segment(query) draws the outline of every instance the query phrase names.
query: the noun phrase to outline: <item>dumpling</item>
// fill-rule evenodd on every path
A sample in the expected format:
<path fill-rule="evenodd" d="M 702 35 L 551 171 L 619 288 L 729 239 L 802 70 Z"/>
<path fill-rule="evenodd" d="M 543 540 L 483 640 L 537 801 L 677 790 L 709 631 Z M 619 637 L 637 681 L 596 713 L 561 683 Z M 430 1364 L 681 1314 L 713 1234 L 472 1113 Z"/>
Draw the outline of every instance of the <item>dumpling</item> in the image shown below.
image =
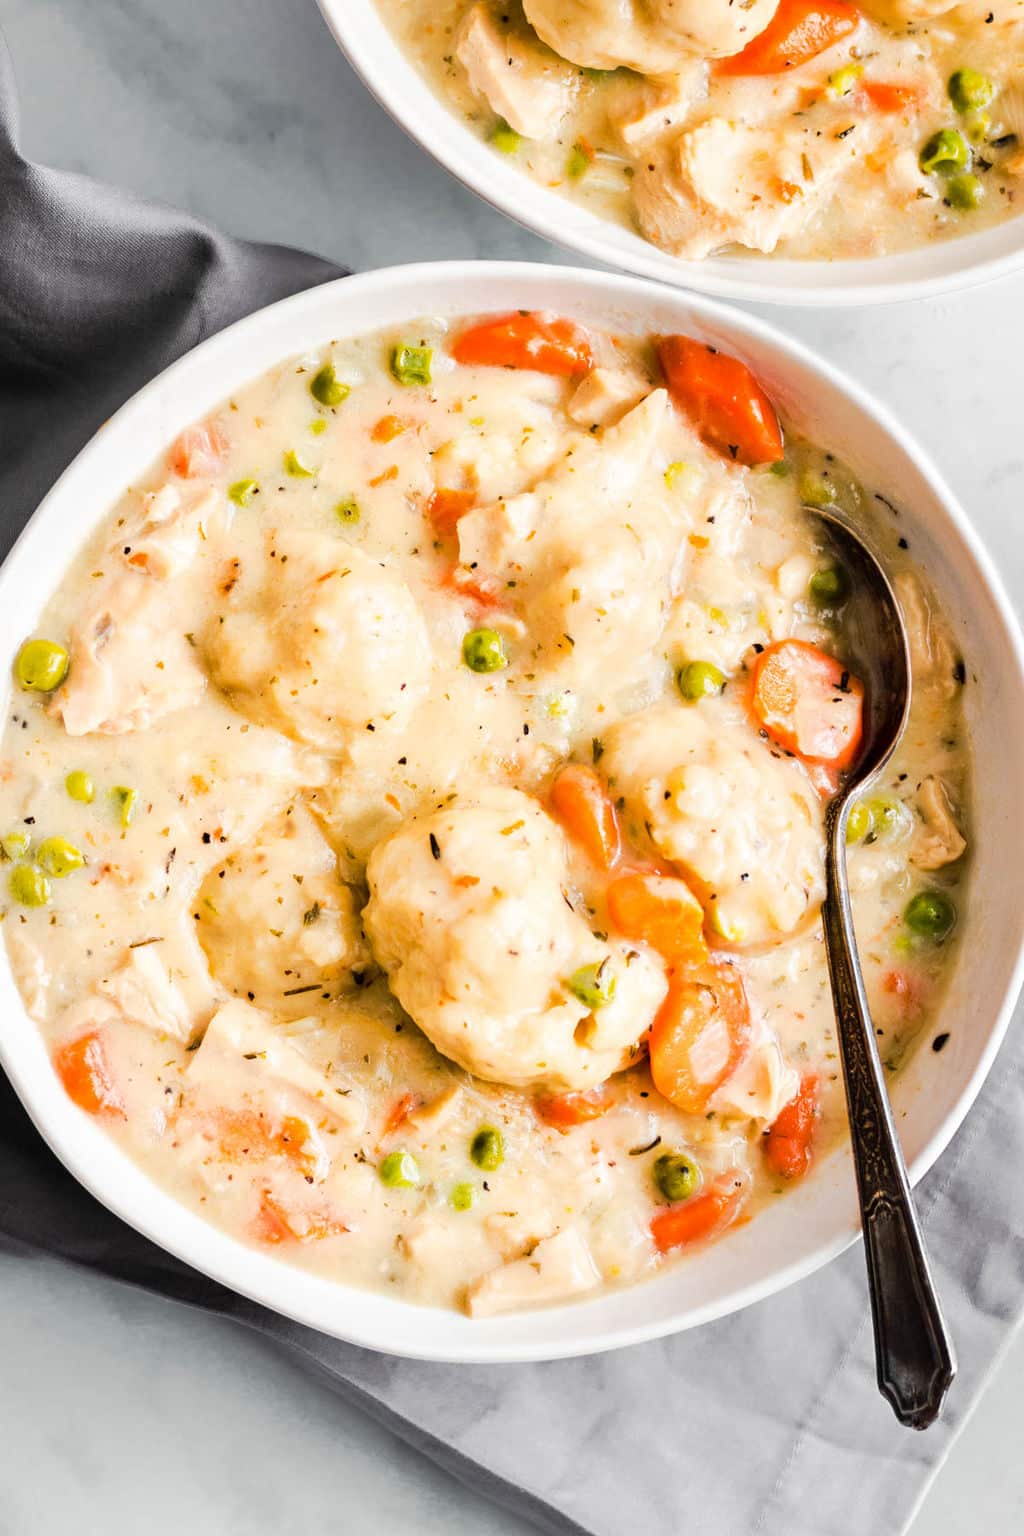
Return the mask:
<path fill-rule="evenodd" d="M 271 531 L 267 537 L 266 559 L 255 574 L 239 568 L 223 620 L 210 625 L 206 646 L 214 679 L 243 712 L 304 742 L 329 750 L 341 750 L 354 730 L 401 729 L 426 690 L 431 650 L 425 624 L 410 590 L 398 574 L 339 539 L 304 531 Z"/>
<path fill-rule="evenodd" d="M 195 930 L 216 980 L 228 991 L 282 1017 L 296 1018 L 309 1013 L 311 1004 L 323 993 L 336 994 L 344 978 L 367 959 L 353 891 L 339 880 L 336 859 L 304 804 L 297 802 L 263 829 L 253 841 L 240 847 L 205 878 L 195 900 Z"/>
<path fill-rule="evenodd" d="M 560 1091 L 596 1085 L 626 1065 L 666 993 L 665 977 L 656 961 L 623 945 L 597 938 L 566 897 L 566 854 L 561 831 L 535 799 L 515 789 L 483 790 L 474 803 L 456 806 L 407 822 L 375 849 L 366 871 L 371 897 L 364 914 L 364 928 L 395 996 L 440 1052 L 480 1077 L 520 1087 L 541 1084 Z M 592 980 L 600 970 L 599 988 L 607 1000 L 593 1007 L 579 973 Z"/>
<path fill-rule="evenodd" d="M 696 886 L 711 927 L 732 945 L 756 945 L 776 941 L 798 929 L 816 909 L 824 895 L 821 805 L 803 769 L 794 761 L 777 755 L 748 729 L 730 723 L 703 705 L 665 704 L 629 717 L 606 733 L 603 763 L 613 793 L 623 798 L 628 830 L 678 867 Z"/>
<path fill-rule="evenodd" d="M 662 74 L 672 71 L 688 53 L 714 57 L 736 54 L 769 25 L 779 0 L 747 0 L 742 5 L 730 0 L 524 0 L 524 11 L 539 36 L 561 56 L 581 66 L 609 70 L 624 66 L 646 74 Z"/>

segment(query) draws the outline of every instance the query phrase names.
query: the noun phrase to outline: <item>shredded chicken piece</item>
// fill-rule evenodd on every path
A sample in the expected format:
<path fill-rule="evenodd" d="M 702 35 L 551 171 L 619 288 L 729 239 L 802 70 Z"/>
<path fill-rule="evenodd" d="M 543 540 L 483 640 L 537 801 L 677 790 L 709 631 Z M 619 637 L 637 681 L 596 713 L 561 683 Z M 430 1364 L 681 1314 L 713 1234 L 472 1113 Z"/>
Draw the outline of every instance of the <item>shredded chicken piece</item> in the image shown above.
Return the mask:
<path fill-rule="evenodd" d="M 584 1239 L 575 1227 L 569 1227 L 538 1242 L 530 1253 L 488 1272 L 470 1285 L 466 1294 L 466 1308 L 472 1317 L 492 1316 L 524 1307 L 561 1300 L 588 1291 L 601 1283 L 601 1276 Z"/>

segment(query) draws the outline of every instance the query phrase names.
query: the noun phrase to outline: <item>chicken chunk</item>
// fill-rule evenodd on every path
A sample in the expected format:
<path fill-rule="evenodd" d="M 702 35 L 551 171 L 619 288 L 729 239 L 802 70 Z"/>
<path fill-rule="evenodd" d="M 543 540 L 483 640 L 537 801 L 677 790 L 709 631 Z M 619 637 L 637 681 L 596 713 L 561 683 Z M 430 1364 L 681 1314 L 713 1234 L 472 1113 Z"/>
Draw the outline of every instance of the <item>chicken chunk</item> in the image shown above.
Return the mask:
<path fill-rule="evenodd" d="M 208 874 L 197 895 L 195 932 L 218 982 L 230 992 L 274 1011 L 277 1016 L 296 1018 L 308 1012 L 310 994 L 335 994 L 352 969 L 367 960 L 353 891 L 338 878 L 337 860 L 307 809 L 298 801 Z"/>
<path fill-rule="evenodd" d="M 481 576 L 502 585 L 527 628 L 529 669 L 554 672 L 560 686 L 584 688 L 604 677 L 609 664 L 626 676 L 633 660 L 645 654 L 659 635 L 678 581 L 678 563 L 690 522 L 684 504 L 668 492 L 656 446 L 668 399 L 664 390 L 655 390 L 613 425 L 574 440 L 562 461 L 529 492 L 467 512 L 459 521 L 460 568 L 478 580 Z"/>
<path fill-rule="evenodd" d="M 919 868 L 933 870 L 954 862 L 966 851 L 967 844 L 957 825 L 947 788 L 942 779 L 929 774 L 917 788 L 915 802 L 920 820 L 910 851 L 910 859 Z"/>
<path fill-rule="evenodd" d="M 786 1060 L 777 1036 L 762 1019 L 755 1019 L 753 1037 L 741 1062 L 711 1098 L 711 1108 L 723 1117 L 736 1116 L 767 1125 L 773 1123 L 783 1108 L 799 1091 L 800 1075 Z"/>
<path fill-rule="evenodd" d="M 203 693 L 207 681 L 184 634 L 167 625 L 165 599 L 160 587 L 140 574 L 125 573 L 106 580 L 72 626 L 69 676 L 50 704 L 50 712 L 62 720 L 68 734 L 76 736 L 92 733 L 117 734 L 147 729 L 167 714 L 196 705 Z"/>
<path fill-rule="evenodd" d="M 168 483 L 157 491 L 143 495 L 141 509 L 119 529 L 117 549 L 127 565 L 160 579 L 167 579 L 179 574 L 190 566 L 202 541 L 213 531 L 224 532 L 230 524 L 230 504 L 221 492 L 208 489 L 184 495 L 176 485 Z"/>
<path fill-rule="evenodd" d="M 588 428 L 595 426 L 605 427 L 613 424 L 628 410 L 633 410 L 650 391 L 650 386 L 640 374 L 625 370 L 596 366 L 589 371 L 575 390 L 567 406 L 568 415 L 576 422 Z"/>
<path fill-rule="evenodd" d="M 616 81 L 609 108 L 609 120 L 627 153 L 635 152 L 682 126 L 699 101 L 707 95 L 707 65 L 702 59 L 692 58 L 668 78 L 650 79 L 628 76 Z"/>
<path fill-rule="evenodd" d="M 901 609 L 906 628 L 915 684 L 934 688 L 940 697 L 951 697 L 958 688 L 957 674 L 958 658 L 946 629 L 935 616 L 919 580 L 912 571 L 899 572 L 893 580 L 893 588 Z"/>
<path fill-rule="evenodd" d="M 478 3 L 469 10 L 459 31 L 454 53 L 466 70 L 472 89 L 486 100 L 493 111 L 527 139 L 543 139 L 552 135 L 571 107 L 578 75 L 528 34 L 521 33 L 505 16 L 499 21 L 486 4 Z"/>
<path fill-rule="evenodd" d="M 769 25 L 779 0 L 745 0 L 745 4 L 734 4 L 732 0 L 524 0 L 524 13 L 541 38 L 562 57 L 588 68 L 613 69 L 624 66 L 645 74 L 669 74 L 688 53 L 714 57 L 736 54 Z"/>
<path fill-rule="evenodd" d="M 190 1106 L 207 1105 L 238 1107 L 254 1099 L 264 1099 L 281 1109 L 291 1098 L 311 1105 L 340 1125 L 354 1131 L 361 1130 L 365 1121 L 365 1105 L 356 1091 L 336 1074 L 329 1077 L 310 1061 L 276 1028 L 270 1016 L 242 1001 L 234 999 L 220 1007 L 211 1020 L 185 1075 Z"/>
<path fill-rule="evenodd" d="M 819 801 L 800 765 L 776 754 L 748 729 L 729 723 L 707 707 L 667 704 L 630 716 L 604 735 L 605 753 L 602 763 L 614 792 L 624 798 L 629 832 L 677 867 L 696 886 L 710 926 L 731 944 L 742 946 L 776 942 L 795 931 L 815 912 L 823 896 L 822 815 Z"/>
<path fill-rule="evenodd" d="M 470 1285 L 466 1294 L 466 1309 L 472 1317 L 492 1316 L 530 1306 L 564 1300 L 592 1289 L 601 1284 L 601 1276 L 584 1239 L 576 1227 L 568 1227 L 537 1243 L 530 1253 L 486 1273 Z"/>
<path fill-rule="evenodd" d="M 171 977 L 154 944 L 130 949 L 127 961 L 100 981 L 94 991 L 67 1010 L 61 1022 L 61 1032 L 72 1036 L 108 1024 L 115 1020 L 142 1027 L 156 1034 L 187 1042 L 193 1034 L 195 1023 L 182 992 Z"/>
<path fill-rule="evenodd" d="M 733 243 L 767 253 L 774 252 L 780 242 L 800 232 L 825 199 L 841 170 L 861 152 L 867 136 L 862 126 L 849 138 L 840 138 L 838 122 L 824 128 L 810 122 L 784 128 L 758 127 L 717 117 L 687 131 L 639 164 L 633 182 L 634 205 L 640 228 L 649 240 L 677 256 L 696 260 Z"/>
<path fill-rule="evenodd" d="M 232 590 L 226 617 L 210 626 L 206 644 L 214 679 L 240 709 L 302 741 L 330 751 L 342 749 L 353 730 L 401 729 L 426 691 L 431 651 L 425 624 L 409 588 L 397 573 L 342 541 L 311 532 L 281 530 L 268 534 L 266 559 L 258 573 L 243 572 Z"/>
<path fill-rule="evenodd" d="M 518 790 L 495 788 L 481 792 L 475 803 L 455 806 L 406 823 L 376 848 L 366 870 L 371 899 L 363 914 L 366 934 L 395 996 L 440 1052 L 482 1078 L 518 1086 L 545 1085 L 560 1091 L 597 1084 L 625 1066 L 667 992 L 660 965 L 623 945 L 597 938 L 565 898 L 566 852 L 561 831 L 536 800 Z M 580 995 L 577 973 L 602 967 L 604 1002 L 595 1006 Z"/>

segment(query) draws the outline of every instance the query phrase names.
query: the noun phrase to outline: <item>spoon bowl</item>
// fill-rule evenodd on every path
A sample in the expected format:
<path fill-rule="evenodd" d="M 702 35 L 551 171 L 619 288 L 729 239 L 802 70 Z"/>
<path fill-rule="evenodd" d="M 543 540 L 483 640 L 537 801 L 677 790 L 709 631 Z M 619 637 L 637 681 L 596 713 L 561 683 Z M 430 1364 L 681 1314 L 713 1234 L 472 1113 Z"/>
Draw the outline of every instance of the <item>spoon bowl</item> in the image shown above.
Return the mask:
<path fill-rule="evenodd" d="M 871 1301 L 879 1388 L 904 1426 L 924 1429 L 936 1419 L 956 1371 L 954 1353 L 928 1267 L 882 1069 L 857 952 L 846 869 L 847 821 L 852 800 L 888 763 L 906 728 L 911 698 L 911 668 L 907 633 L 896 596 L 881 564 L 858 530 L 837 510 L 807 506 L 803 510 L 822 524 L 822 541 L 850 581 L 843 612 L 846 653 L 864 688 L 859 756 L 826 813 L 826 891 L 822 919 L 844 1076 Z"/>

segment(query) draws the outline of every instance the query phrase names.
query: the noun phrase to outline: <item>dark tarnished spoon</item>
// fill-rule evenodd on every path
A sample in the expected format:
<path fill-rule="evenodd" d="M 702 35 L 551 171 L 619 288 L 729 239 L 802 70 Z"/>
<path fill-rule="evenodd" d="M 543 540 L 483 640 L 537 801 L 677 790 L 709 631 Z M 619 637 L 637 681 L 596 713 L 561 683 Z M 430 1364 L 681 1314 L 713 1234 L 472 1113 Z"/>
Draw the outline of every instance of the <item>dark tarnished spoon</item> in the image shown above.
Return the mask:
<path fill-rule="evenodd" d="M 895 595 L 877 559 L 841 512 L 807 506 L 805 512 L 823 524 L 823 541 L 849 576 L 849 594 L 843 611 L 846 654 L 865 688 L 861 753 L 851 773 L 828 806 L 826 817 L 826 897 L 821 911 L 843 1068 L 862 1223 L 874 1328 L 878 1383 L 901 1424 L 922 1430 L 935 1421 L 956 1371 L 955 1356 L 928 1267 L 869 1012 L 855 940 L 846 867 L 846 828 L 852 798 L 870 782 L 889 760 L 905 729 L 912 694 L 907 634 Z"/>

